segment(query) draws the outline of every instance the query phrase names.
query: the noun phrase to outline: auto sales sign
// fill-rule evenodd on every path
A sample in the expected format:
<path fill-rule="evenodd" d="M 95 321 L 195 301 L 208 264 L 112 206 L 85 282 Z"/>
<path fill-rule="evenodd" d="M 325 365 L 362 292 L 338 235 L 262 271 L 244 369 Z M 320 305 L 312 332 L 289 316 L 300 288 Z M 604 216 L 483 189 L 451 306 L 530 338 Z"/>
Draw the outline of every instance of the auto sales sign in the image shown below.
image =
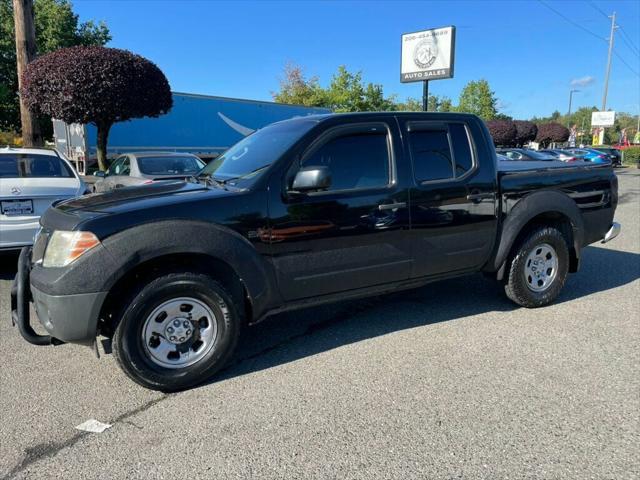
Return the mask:
<path fill-rule="evenodd" d="M 455 33 L 455 26 L 439 28 L 403 34 L 401 41 L 401 82 L 405 83 L 448 78 L 452 78 L 454 73 Z"/>

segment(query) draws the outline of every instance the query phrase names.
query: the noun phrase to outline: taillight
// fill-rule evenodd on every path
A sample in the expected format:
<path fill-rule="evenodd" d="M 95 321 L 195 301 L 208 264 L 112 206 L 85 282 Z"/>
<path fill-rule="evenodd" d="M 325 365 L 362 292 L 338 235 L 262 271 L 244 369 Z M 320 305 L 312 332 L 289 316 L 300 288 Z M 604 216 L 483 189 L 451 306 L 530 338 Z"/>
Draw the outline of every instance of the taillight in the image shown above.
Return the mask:
<path fill-rule="evenodd" d="M 142 183 L 144 184 L 150 184 L 154 183 L 154 180 L 147 180 Z"/>

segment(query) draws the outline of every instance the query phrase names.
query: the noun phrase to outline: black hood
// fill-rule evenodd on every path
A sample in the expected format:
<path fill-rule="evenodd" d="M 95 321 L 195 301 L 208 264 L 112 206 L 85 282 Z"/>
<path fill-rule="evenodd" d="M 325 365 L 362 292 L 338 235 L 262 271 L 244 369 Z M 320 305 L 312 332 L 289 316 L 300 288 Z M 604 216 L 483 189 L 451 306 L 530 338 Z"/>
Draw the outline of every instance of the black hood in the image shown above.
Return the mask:
<path fill-rule="evenodd" d="M 58 203 L 46 211 L 41 220 L 42 226 L 49 230 L 66 230 L 87 229 L 95 233 L 99 238 L 141 223 L 189 217 L 206 217 L 217 210 L 211 203 L 226 199 L 233 202 L 238 196 L 242 196 L 240 191 L 208 186 L 201 184 L 182 181 L 164 181 L 146 185 L 122 188 L 106 193 L 91 194 Z"/>
<path fill-rule="evenodd" d="M 142 200 L 152 200 L 157 197 L 170 197 L 177 194 L 186 194 L 198 192 L 203 192 L 209 190 L 207 187 L 201 184 L 176 180 L 172 181 L 165 181 L 155 182 L 151 184 L 116 189 L 105 193 L 99 193 L 91 194 L 76 198 L 56 204 L 56 208 L 68 213 L 72 213 L 79 210 L 96 211 L 101 212 L 116 209 L 132 202 L 136 202 Z"/>

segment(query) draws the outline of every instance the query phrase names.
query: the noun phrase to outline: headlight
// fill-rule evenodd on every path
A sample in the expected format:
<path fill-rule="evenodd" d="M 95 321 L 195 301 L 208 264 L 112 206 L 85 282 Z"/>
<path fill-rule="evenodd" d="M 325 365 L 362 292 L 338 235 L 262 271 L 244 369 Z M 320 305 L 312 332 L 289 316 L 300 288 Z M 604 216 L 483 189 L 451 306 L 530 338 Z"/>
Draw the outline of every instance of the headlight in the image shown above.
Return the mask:
<path fill-rule="evenodd" d="M 43 263 L 43 267 L 63 267 L 69 264 L 99 244 L 100 242 L 94 234 L 90 232 L 74 231 L 54 231 L 50 238 L 46 248 Z"/>

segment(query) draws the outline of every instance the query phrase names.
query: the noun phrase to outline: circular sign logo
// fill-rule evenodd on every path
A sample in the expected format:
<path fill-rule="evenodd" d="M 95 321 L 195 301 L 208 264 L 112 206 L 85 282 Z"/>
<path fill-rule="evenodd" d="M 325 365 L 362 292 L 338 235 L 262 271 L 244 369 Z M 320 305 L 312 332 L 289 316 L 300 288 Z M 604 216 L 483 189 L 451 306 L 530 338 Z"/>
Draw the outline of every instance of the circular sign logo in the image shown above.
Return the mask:
<path fill-rule="evenodd" d="M 12 194 L 17 195 L 21 194 L 21 189 L 17 187 L 12 187 L 10 191 L 11 191 Z"/>
<path fill-rule="evenodd" d="M 438 50 L 437 45 L 432 38 L 428 38 L 419 42 L 416 46 L 413 53 L 413 59 L 415 64 L 419 67 L 424 69 L 430 67 L 435 61 L 438 54 Z"/>

